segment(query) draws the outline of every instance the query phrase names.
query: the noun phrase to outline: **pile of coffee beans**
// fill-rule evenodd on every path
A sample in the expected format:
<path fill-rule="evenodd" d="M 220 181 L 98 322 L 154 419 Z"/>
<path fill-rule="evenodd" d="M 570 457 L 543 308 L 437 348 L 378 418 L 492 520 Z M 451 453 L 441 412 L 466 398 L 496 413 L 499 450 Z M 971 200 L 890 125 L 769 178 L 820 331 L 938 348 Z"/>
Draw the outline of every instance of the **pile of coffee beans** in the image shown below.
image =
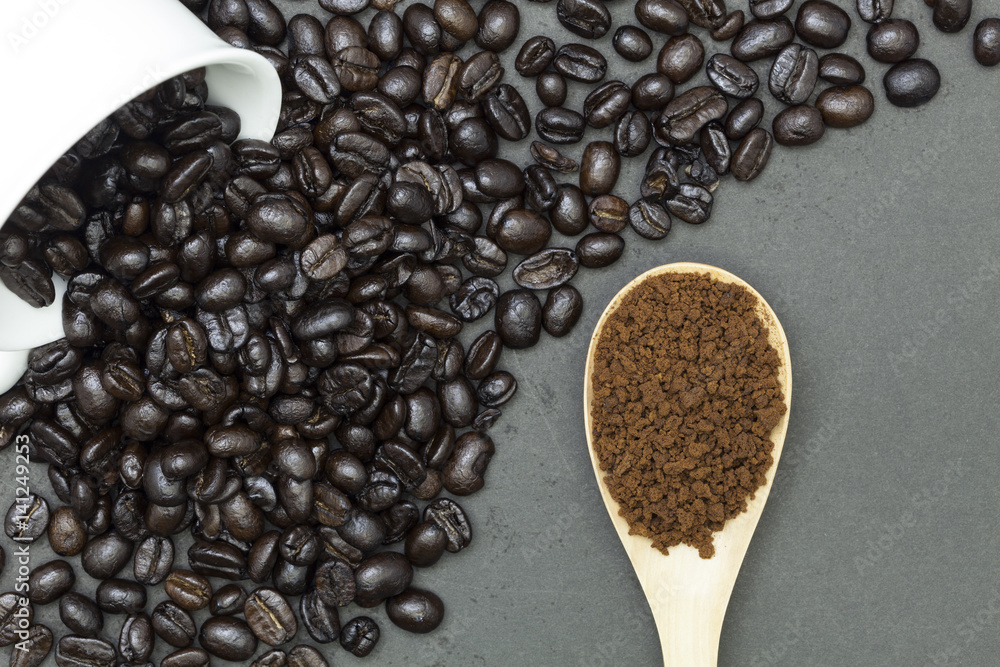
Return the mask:
<path fill-rule="evenodd" d="M 210 105 L 203 71 L 188 72 L 137 97 L 85 135 L 32 190 L 0 231 L 0 280 L 35 307 L 54 302 L 53 273 L 69 280 L 63 307 L 65 338 L 33 351 L 22 382 L 0 398 L 0 447 L 27 440 L 31 459 L 46 461 L 58 507 L 36 493 L 7 511 L 4 532 L 22 543 L 46 537 L 59 558 L 30 570 L 28 596 L 0 594 L 0 645 L 26 641 L 10 664 L 37 666 L 54 648 L 57 664 L 146 664 L 158 645 L 165 666 L 205 665 L 211 656 L 261 665 L 326 665 L 324 655 L 307 644 L 286 650 L 301 625 L 315 643 L 338 642 L 355 656 L 369 655 L 380 639 L 380 626 L 363 612 L 341 624 L 341 612 L 384 605 L 389 620 L 405 630 L 424 634 L 440 625 L 446 609 L 438 595 L 414 585 L 420 570 L 470 545 L 471 520 L 454 498 L 481 490 L 495 445 L 487 433 L 517 390 L 516 379 L 498 366 L 503 352 L 568 334 L 581 316 L 583 298 L 570 282 L 579 271 L 609 266 L 623 255 L 626 226 L 643 239 L 664 239 L 675 218 L 694 225 L 708 221 L 721 176 L 750 181 L 763 171 L 776 143 L 793 146 L 816 142 L 828 127 L 852 127 L 867 120 L 875 106 L 861 62 L 839 51 L 852 24 L 847 12 L 826 0 L 805 0 L 791 21 L 792 0 L 750 0 L 748 10 L 728 11 L 722 0 L 639 0 L 633 7 L 638 25 L 615 26 L 602 0 L 556 0 L 554 14 L 571 34 L 584 40 L 608 38 L 621 59 L 643 63 L 660 46 L 653 70 L 631 84 L 609 79 L 606 53 L 588 44 L 532 35 L 520 43 L 520 10 L 509 0 L 413 2 L 398 12 L 394 0 L 318 0 L 326 19 L 303 13 L 287 18 L 268 0 L 183 0 L 226 42 L 261 53 L 276 67 L 284 87 L 279 127 L 272 142 L 239 139 L 240 119 L 230 110 Z M 857 0 L 871 57 L 893 65 L 883 80 L 889 101 L 905 107 L 925 103 L 941 82 L 935 66 L 913 57 L 920 41 L 913 23 L 892 17 L 892 0 Z M 1000 21 L 988 18 L 976 28 L 974 55 L 985 66 L 1000 62 Z M 655 141 L 637 192 L 629 199 L 614 194 L 623 159 L 642 156 Z M 960 30 L 969 19 L 969 0 L 936 0 L 933 22 L 943 30 Z M 769 59 L 767 90 L 783 107 L 767 131 L 755 62 Z M 523 81 L 508 81 L 499 54 L 508 50 L 544 107 L 532 118 Z M 30 623 L 39 605 L 57 605 L 65 631 Z M 524 144 L 526 168 L 497 156 L 501 140 Z M 590 88 L 581 110 L 564 107 L 571 84 Z M 566 147 L 581 142 L 588 128 L 609 133 L 568 157 Z M 99 582 L 92 598 L 73 590 L 83 573 Z M 106 638 L 105 615 L 124 617 L 117 640 Z M 491 316 L 493 326 L 470 340 L 465 326 Z M 698 31 L 730 48 L 710 54 Z M 704 69 L 710 84 L 680 88 Z M 21 607 L 27 607 L 29 631 L 18 637 Z M 500 289 L 508 274 L 517 287 Z"/>

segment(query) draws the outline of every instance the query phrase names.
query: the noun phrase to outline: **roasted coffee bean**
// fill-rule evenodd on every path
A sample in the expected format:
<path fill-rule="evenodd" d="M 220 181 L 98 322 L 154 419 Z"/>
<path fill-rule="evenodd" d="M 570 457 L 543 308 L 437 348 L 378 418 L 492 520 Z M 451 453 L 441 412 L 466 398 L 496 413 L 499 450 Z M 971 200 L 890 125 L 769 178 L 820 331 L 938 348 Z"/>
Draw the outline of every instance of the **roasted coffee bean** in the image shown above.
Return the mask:
<path fill-rule="evenodd" d="M 645 151 L 652 139 L 653 129 L 648 117 L 642 111 L 631 111 L 625 113 L 616 123 L 613 143 L 616 151 L 623 157 L 636 157 Z"/>
<path fill-rule="evenodd" d="M 480 48 L 498 53 L 503 52 L 513 43 L 519 31 L 520 15 L 516 5 L 506 0 L 489 0 L 482 8 L 478 15 L 478 28 L 475 39 L 476 43 Z"/>
<path fill-rule="evenodd" d="M 556 49 L 553 40 L 549 37 L 538 35 L 527 39 L 522 46 L 515 60 L 515 68 L 522 77 L 532 77 L 540 75 L 553 61 Z"/>
<path fill-rule="evenodd" d="M 133 544 L 115 532 L 110 532 L 92 539 L 86 545 L 81 556 L 81 563 L 85 571 L 91 576 L 97 579 L 109 579 L 119 573 L 132 556 Z"/>
<path fill-rule="evenodd" d="M 866 37 L 867 51 L 872 58 L 880 62 L 889 63 L 898 63 L 911 57 L 916 51 L 920 43 L 918 30 L 913 23 L 905 19 L 889 19 L 870 27 Z"/>
<path fill-rule="evenodd" d="M 169 537 L 155 536 L 150 535 L 141 541 L 136 549 L 133 561 L 133 569 L 136 580 L 147 585 L 154 585 L 163 581 L 169 573 L 173 563 L 174 551 L 173 543 Z"/>
<path fill-rule="evenodd" d="M 585 195 L 592 196 L 607 194 L 613 189 L 619 176 L 621 163 L 620 158 L 613 145 L 606 141 L 596 141 L 588 144 L 583 153 L 580 168 L 580 189 Z"/>
<path fill-rule="evenodd" d="M 799 146 L 813 143 L 821 138 L 825 130 L 821 113 L 814 107 L 806 105 L 799 105 L 788 107 L 774 117 L 772 124 L 774 139 L 779 144 L 791 146 Z"/>
<path fill-rule="evenodd" d="M 728 138 L 735 141 L 743 138 L 754 128 L 759 124 L 763 116 L 763 104 L 758 98 L 749 98 L 736 105 L 730 112 L 725 121 L 725 131 Z"/>
<path fill-rule="evenodd" d="M 776 57 L 771 69 L 768 82 L 769 89 L 773 96 L 784 104 L 791 105 L 801 104 L 809 98 L 814 88 L 818 76 L 819 62 L 816 52 L 811 49 L 795 44 L 791 44 L 783 49 Z"/>
<path fill-rule="evenodd" d="M 64 506 L 58 508 L 53 512 L 48 527 L 48 536 L 50 545 L 54 552 L 61 556 L 71 556 L 80 553 L 85 545 L 87 540 L 86 530 L 82 522 L 69 507 Z"/>
<path fill-rule="evenodd" d="M 564 103 L 567 97 L 568 90 L 565 78 L 557 72 L 551 71 L 545 71 L 538 75 L 535 86 L 537 98 L 545 105 L 549 107 L 559 107 Z"/>
<path fill-rule="evenodd" d="M 591 39 L 597 39 L 607 33 L 611 25 L 611 15 L 607 8 L 601 0 L 558 0 L 556 9 L 558 21 L 574 34 Z"/>
<path fill-rule="evenodd" d="M 714 122 L 705 126 L 700 133 L 700 145 L 702 149 L 702 156 L 717 174 L 722 175 L 728 173 L 731 154 L 731 148 L 723 127 L 720 123 Z"/>
<path fill-rule="evenodd" d="M 702 224 L 710 218 L 713 202 L 713 197 L 707 189 L 701 186 L 687 183 L 682 183 L 679 188 L 678 192 L 664 202 L 664 206 L 673 216 L 691 224 Z"/>
<path fill-rule="evenodd" d="M 627 225 L 628 205 L 623 199 L 614 195 L 605 194 L 594 198 L 591 202 L 588 213 L 591 224 L 600 231 L 615 233 L 620 232 Z"/>
<path fill-rule="evenodd" d="M 522 287 L 539 290 L 554 288 L 567 282 L 575 275 L 578 269 L 578 263 L 572 251 L 566 248 L 547 248 L 532 255 L 521 262 L 514 270 L 512 274 L 515 282 Z"/>
<path fill-rule="evenodd" d="M 27 637 L 18 637 L 19 647 L 12 650 L 10 658 L 10 667 L 39 667 L 51 651 L 53 643 L 53 633 L 47 626 L 40 624 L 35 624 L 27 627 Z"/>
<path fill-rule="evenodd" d="M 444 605 L 438 596 L 429 591 L 414 588 L 410 588 L 399 595 L 394 597 L 387 601 L 386 606 L 387 614 L 392 622 L 403 629 L 411 632 L 420 633 L 431 632 L 440 625 L 444 616 Z"/>
<path fill-rule="evenodd" d="M 25 627 L 29 626 L 34 618 L 34 609 L 26 597 L 13 592 L 8 592 L 0 595 L 0 645 L 5 646 L 15 643 L 20 639 L 19 632 L 22 620 L 26 621 Z"/>
<path fill-rule="evenodd" d="M 836 53 L 829 53 L 820 58 L 819 62 L 818 77 L 832 83 L 841 85 L 860 84 L 864 82 L 866 75 L 863 66 L 853 58 L 844 54 Z"/>
<path fill-rule="evenodd" d="M 243 552 L 235 546 L 221 542 L 208 542 L 196 541 L 188 550 L 188 561 L 191 569 L 200 574 L 210 577 L 218 577 L 233 580 L 241 580 L 247 578 L 247 561 Z"/>
<path fill-rule="evenodd" d="M 287 659 L 288 663 L 288 667 L 329 667 L 329 664 L 321 652 L 311 645 L 304 644 L 300 644 L 289 650 Z"/>
<path fill-rule="evenodd" d="M 896 64 L 887 71 L 883 78 L 883 85 L 889 102 L 899 107 L 912 107 L 919 106 L 928 102 L 935 96 L 939 89 L 941 80 L 939 70 L 930 62 L 920 58 L 905 60 Z"/>
<path fill-rule="evenodd" d="M 773 145 L 773 140 L 769 132 L 761 128 L 754 128 L 747 133 L 732 155 L 730 170 L 737 180 L 747 181 L 755 179 L 765 167 L 770 156 Z"/>
<path fill-rule="evenodd" d="M 632 62 L 640 62 L 644 60 L 651 54 L 653 46 L 652 41 L 647 33 L 639 27 L 631 25 L 623 25 L 615 32 L 612 42 L 616 52 L 625 59 Z"/>
<path fill-rule="evenodd" d="M 48 502 L 41 496 L 32 492 L 26 496 L 20 497 L 12 503 L 5 516 L 4 531 L 8 537 L 22 543 L 29 543 L 33 542 L 43 535 L 47 529 L 50 517 Z"/>
<path fill-rule="evenodd" d="M 589 268 L 600 268 L 610 265 L 619 259 L 624 249 L 624 240 L 616 234 L 601 232 L 595 232 L 581 238 L 576 247 L 576 253 L 580 265 Z"/>
<path fill-rule="evenodd" d="M 789 10 L 793 4 L 793 0 L 750 0 L 750 10 L 754 17 L 758 19 L 771 19 L 780 16 Z"/>
<path fill-rule="evenodd" d="M 1000 64 L 1000 19 L 994 18 L 988 18 L 982 20 L 976 27 L 974 35 L 973 50 L 975 59 L 983 66 L 992 67 Z"/>
<path fill-rule="evenodd" d="M 67 635 L 58 640 L 55 655 L 56 664 L 62 667 L 113 667 L 116 663 L 116 655 L 115 648 L 108 642 L 98 638 L 73 635 Z"/>
<path fill-rule="evenodd" d="M 103 615 L 100 609 L 94 601 L 78 593 L 71 592 L 61 596 L 59 603 L 59 615 L 64 624 L 73 632 L 84 637 L 94 637 L 103 629 L 104 623 Z"/>
<path fill-rule="evenodd" d="M 660 204 L 641 199 L 628 208 L 628 221 L 633 230 L 642 237 L 651 240 L 658 240 L 663 238 L 669 233 L 671 225 L 671 219 L 668 213 Z"/>
<path fill-rule="evenodd" d="M 435 0 L 434 5 L 434 16 L 444 32 L 453 37 L 456 42 L 463 43 L 474 38 L 478 28 L 478 21 L 475 12 L 466 0 Z"/>
<path fill-rule="evenodd" d="M 107 613 L 118 614 L 134 614 L 142 610 L 146 604 L 146 587 L 139 583 L 124 579 L 108 579 L 100 583 L 96 590 L 96 601 L 101 610 Z"/>
<path fill-rule="evenodd" d="M 222 587 L 214 593 L 210 601 L 209 610 L 213 616 L 228 616 L 242 613 L 246 599 L 246 592 L 242 587 L 236 584 L 229 584 Z"/>
<path fill-rule="evenodd" d="M 335 54 L 332 58 L 333 68 L 343 89 L 352 92 L 368 90 L 374 88 L 377 82 L 380 63 L 377 55 L 365 48 L 358 46 L 348 46 Z"/>
<path fill-rule="evenodd" d="M 616 121 L 628 108 L 631 95 L 629 88 L 622 81 L 611 81 L 603 84 L 594 89 L 586 98 L 584 102 L 584 115 L 587 125 L 596 128 L 607 127 Z"/>
<path fill-rule="evenodd" d="M 172 646 L 183 648 L 189 647 L 197 635 L 197 628 L 190 614 L 170 599 L 159 604 L 153 611 L 151 617 L 151 624 L 155 634 Z"/>
<path fill-rule="evenodd" d="M 856 7 L 859 15 L 863 21 L 874 24 L 879 23 L 890 18 L 893 10 L 894 0 L 857 0 Z"/>
<path fill-rule="evenodd" d="M 933 6 L 932 19 L 935 26 L 943 32 L 952 33 L 961 31 L 970 20 L 972 9 L 972 0 L 938 0 Z"/>
<path fill-rule="evenodd" d="M 412 567 L 403 554 L 395 552 L 388 551 L 376 554 L 365 559 L 355 570 L 356 592 L 355 603 L 363 607 L 371 607 L 404 591 L 411 583 L 413 575 Z"/>
<path fill-rule="evenodd" d="M 715 27 L 711 30 L 710 35 L 715 41 L 728 41 L 735 37 L 743 27 L 746 19 L 745 13 L 741 10 L 735 10 L 729 14 Z"/>
<path fill-rule="evenodd" d="M 545 217 L 536 212 L 529 209 L 512 209 L 503 214 L 496 229 L 495 238 L 497 244 L 503 251 L 525 255 L 529 255 L 538 251 L 546 245 L 551 235 L 551 225 Z"/>
<path fill-rule="evenodd" d="M 183 648 L 166 655 L 161 662 L 161 667 L 208 667 L 210 664 L 210 656 L 206 651 L 200 648 Z"/>
<path fill-rule="evenodd" d="M 182 608 L 188 611 L 193 611 L 207 607 L 212 594 L 212 587 L 207 578 L 189 570 L 175 570 L 166 577 L 164 584 L 164 589 L 168 596 Z"/>
<path fill-rule="evenodd" d="M 298 626 L 294 613 L 288 603 L 287 599 L 277 590 L 267 587 L 261 587 L 251 593 L 248 597 L 244 607 L 247 624 L 256 638 L 271 646 L 277 646 L 288 641 L 295 635 Z"/>
<path fill-rule="evenodd" d="M 213 617 L 208 619 L 202 624 L 198 638 L 202 647 L 211 654 L 224 660 L 239 661 L 245 661 L 255 654 L 258 644 L 257 637 L 253 634 L 247 624 L 241 620 L 230 617 Z"/>
<path fill-rule="evenodd" d="M 638 0 L 634 7 L 634 12 L 637 19 L 643 26 L 656 32 L 671 35 L 680 35 L 687 31 L 689 18 L 688 14 L 682 6 L 673 0 Z"/>
<path fill-rule="evenodd" d="M 688 34 L 672 37 L 664 44 L 657 57 L 657 71 L 667 76 L 676 85 L 687 81 L 699 71 L 704 61 L 705 53 L 704 45 L 696 36 Z"/>
<path fill-rule="evenodd" d="M 149 616 L 144 613 L 138 612 L 130 615 L 122 624 L 118 643 L 118 654 L 125 660 L 133 664 L 142 663 L 149 658 L 153 650 L 154 634 Z"/>
<path fill-rule="evenodd" d="M 473 276 L 464 282 L 460 288 L 450 296 L 450 306 L 452 311 L 464 321 L 469 322 L 479 319 L 492 309 L 499 295 L 499 289 L 495 281 L 488 278 Z"/>
<path fill-rule="evenodd" d="M 723 119 L 728 109 L 728 105 L 723 95 L 711 86 L 700 86 L 690 89 L 667 104 L 654 124 L 654 129 L 659 140 L 668 144 L 682 144 L 691 142 L 703 126 L 710 121 Z"/>
<path fill-rule="evenodd" d="M 317 590 L 314 589 L 301 597 L 299 607 L 299 615 L 305 628 L 312 639 L 320 643 L 329 643 L 337 639 L 340 631 L 340 625 L 339 614 L 336 606 L 326 604 L 320 597 Z"/>
<path fill-rule="evenodd" d="M 816 106 L 822 114 L 824 122 L 829 126 L 838 128 L 853 127 L 866 121 L 872 114 L 874 110 L 874 99 L 872 94 L 866 87 L 855 85 L 849 86 L 834 86 L 826 89 L 820 93 L 816 100 Z"/>
<path fill-rule="evenodd" d="M 674 86 L 668 77 L 657 72 L 644 75 L 635 82 L 632 87 L 632 103 L 637 109 L 645 111 L 661 110 L 674 96 Z"/>
<path fill-rule="evenodd" d="M 518 289 L 506 292 L 500 295 L 495 308 L 495 327 L 505 345 L 513 349 L 520 349 L 530 347 L 538 342 L 541 329 L 541 305 L 538 299 L 529 289 Z"/>
<path fill-rule="evenodd" d="M 483 99 L 483 107 L 486 118 L 493 130 L 501 137 L 510 141 L 518 141 L 527 136 L 531 126 L 531 117 L 525 102 L 515 88 L 507 84 L 500 84 L 493 89 L 492 93 Z"/>
<path fill-rule="evenodd" d="M 457 81 L 458 90 L 466 100 L 472 103 L 478 102 L 488 95 L 493 88 L 503 76 L 504 70 L 500 65 L 498 55 L 491 51 L 481 51 L 468 58 L 459 71 Z"/>
<path fill-rule="evenodd" d="M 544 304 L 542 315 L 543 327 L 551 336 L 560 337 L 567 335 L 572 329 L 582 314 L 582 296 L 572 285 L 563 285 L 550 291 Z"/>
<path fill-rule="evenodd" d="M 368 616 L 359 616 L 349 621 L 344 626 L 340 634 L 340 643 L 343 648 L 358 657 L 364 657 L 370 654 L 377 644 L 380 636 L 378 624 Z"/>
<path fill-rule="evenodd" d="M 607 70 L 607 62 L 604 56 L 597 50 L 592 47 L 581 44 L 566 44 L 559 48 L 553 61 L 553 66 L 558 73 L 571 80 L 587 83 L 595 83 L 603 79 Z"/>
<path fill-rule="evenodd" d="M 734 40 L 731 45 L 731 54 L 741 61 L 748 62 L 775 55 L 792 42 L 795 36 L 795 31 L 790 21 L 783 16 L 773 19 L 753 20 L 745 24 Z"/>
<path fill-rule="evenodd" d="M 709 80 L 723 93 L 738 99 L 745 99 L 753 96 L 757 90 L 759 81 L 756 72 L 744 63 L 729 55 L 720 53 L 712 56 L 709 60 L 706 69 Z"/>
<path fill-rule="evenodd" d="M 71 590 L 75 582 L 75 575 L 71 565 L 65 561 L 59 560 L 54 560 L 39 566 L 32 570 L 27 579 L 28 589 L 28 597 L 32 603 L 41 605 L 48 604 L 58 599 L 63 595 Z"/>
<path fill-rule="evenodd" d="M 442 498 L 429 503 L 424 510 L 423 521 L 432 523 L 445 533 L 447 539 L 446 550 L 453 553 L 460 551 L 470 544 L 473 536 L 472 528 L 464 511 L 459 504 L 449 498 Z"/>
<path fill-rule="evenodd" d="M 795 23 L 795 30 L 799 38 L 813 46 L 829 49 L 838 47 L 845 42 L 851 26 L 850 16 L 838 6 L 826 0 L 806 0 L 799 8 Z"/>

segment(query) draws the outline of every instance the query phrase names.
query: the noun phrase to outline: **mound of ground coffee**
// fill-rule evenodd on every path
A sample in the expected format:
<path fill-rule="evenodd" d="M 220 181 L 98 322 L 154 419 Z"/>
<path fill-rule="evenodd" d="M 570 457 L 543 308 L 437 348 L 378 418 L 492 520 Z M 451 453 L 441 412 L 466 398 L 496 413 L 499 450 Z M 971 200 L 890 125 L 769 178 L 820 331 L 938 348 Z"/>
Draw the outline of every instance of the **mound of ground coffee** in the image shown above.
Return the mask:
<path fill-rule="evenodd" d="M 748 501 L 765 482 L 765 474 L 773 463 L 770 433 L 787 409 L 777 375 L 782 361 L 768 339 L 768 329 L 753 310 L 758 299 L 742 286 L 719 282 L 705 274 L 665 274 L 650 278 L 633 290 L 607 320 L 598 340 L 593 369 L 592 433 L 594 446 L 610 492 L 633 533 L 652 538 L 653 546 L 664 553 L 681 542 L 696 547 L 703 558 L 714 556 L 713 532 L 721 530 L 726 520 L 746 510 Z"/>

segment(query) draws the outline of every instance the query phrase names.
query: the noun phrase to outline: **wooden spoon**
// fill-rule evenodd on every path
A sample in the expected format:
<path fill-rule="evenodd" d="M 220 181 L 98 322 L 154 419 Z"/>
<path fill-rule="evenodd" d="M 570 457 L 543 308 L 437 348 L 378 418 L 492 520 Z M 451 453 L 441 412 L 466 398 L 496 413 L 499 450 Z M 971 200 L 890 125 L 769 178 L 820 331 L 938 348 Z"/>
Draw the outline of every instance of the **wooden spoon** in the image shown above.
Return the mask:
<path fill-rule="evenodd" d="M 593 397 L 592 374 L 597 341 L 609 316 L 619 307 L 625 295 L 649 278 L 667 273 L 707 273 L 719 281 L 741 285 L 758 298 L 757 314 L 768 328 L 770 341 L 778 351 L 782 364 L 779 374 L 787 408 L 791 398 L 791 367 L 787 340 L 778 319 L 762 297 L 743 280 L 721 269 L 697 263 L 675 263 L 653 269 L 639 276 L 619 292 L 607 307 L 596 327 L 591 342 L 586 364 L 584 407 L 587 437 L 592 464 L 605 505 L 645 593 L 658 629 L 665 667 L 716 667 L 718 657 L 718 647 L 725 613 L 740 567 L 770 491 L 786 433 L 789 415 L 788 410 L 771 433 L 774 463 L 766 474 L 766 484 L 757 491 L 746 512 L 728 521 L 721 532 L 714 533 L 715 556 L 710 559 L 701 559 L 696 549 L 686 545 L 671 547 L 669 557 L 652 547 L 651 539 L 630 534 L 627 522 L 618 512 L 619 506 L 609 493 L 593 447 L 591 410 Z"/>

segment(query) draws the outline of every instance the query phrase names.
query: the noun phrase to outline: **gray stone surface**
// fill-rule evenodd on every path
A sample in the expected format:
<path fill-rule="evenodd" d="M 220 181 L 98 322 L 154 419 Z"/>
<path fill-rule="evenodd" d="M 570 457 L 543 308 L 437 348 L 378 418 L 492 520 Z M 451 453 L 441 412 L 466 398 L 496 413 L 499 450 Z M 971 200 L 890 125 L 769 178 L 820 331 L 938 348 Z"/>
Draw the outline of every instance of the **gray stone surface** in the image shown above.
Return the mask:
<path fill-rule="evenodd" d="M 587 456 L 582 419 L 582 365 L 593 326 L 612 295 L 640 272 L 671 261 L 697 261 L 720 266 L 745 278 L 771 302 L 791 343 L 794 384 L 791 422 L 775 486 L 735 588 L 723 631 L 719 665 L 990 665 L 1000 652 L 1000 539 L 996 530 L 1000 460 L 1000 353 L 996 344 L 1000 326 L 1000 222 L 997 218 L 998 71 L 980 68 L 971 57 L 972 28 L 989 8 L 978 3 L 972 23 L 959 35 L 938 34 L 923 3 L 901 3 L 898 11 L 921 29 L 920 55 L 936 62 L 945 84 L 933 103 L 916 111 L 889 107 L 880 84 L 886 67 L 872 62 L 863 53 L 866 25 L 857 20 L 844 50 L 864 61 L 878 108 L 870 123 L 852 130 L 830 130 L 816 146 L 777 150 L 762 177 L 747 185 L 724 179 L 711 221 L 698 228 L 679 222 L 664 242 L 646 242 L 629 233 L 625 257 L 610 269 L 582 272 L 574 282 L 587 299 L 584 318 L 569 337 L 504 355 L 502 366 L 519 377 L 520 391 L 492 433 L 498 447 L 483 491 L 463 502 L 475 524 L 472 547 L 417 575 L 415 584 L 438 591 L 449 607 L 445 623 L 434 635 L 410 636 L 390 624 L 381 610 L 345 610 L 342 620 L 367 612 L 383 623 L 383 642 L 367 661 L 356 660 L 335 645 L 328 648 L 332 665 L 502 666 L 539 665 L 617 666 L 658 664 L 660 653 L 652 618 L 599 498 Z M 522 81 L 511 64 L 522 39 L 542 31 L 562 42 L 577 41 L 555 22 L 555 4 L 518 3 L 522 9 L 521 37 L 504 56 L 508 81 L 523 87 L 534 112 L 533 82 Z M 611 62 L 609 77 L 631 81 L 655 67 L 655 55 L 640 65 L 625 64 L 611 49 L 611 32 L 599 43 Z M 632 199 L 646 156 L 625 167 L 618 191 Z M 12 449 L 3 453 L 0 506 L 13 500 Z M 634 21 L 631 1 L 609 3 L 617 25 Z M 527 141 L 505 147 L 504 156 L 527 163 Z M 34 567 L 52 556 L 44 539 L 32 548 Z M 286 0 L 279 3 L 291 16 L 316 4 Z M 13 588 L 11 543 L 0 589 Z M 586 87 L 572 83 L 569 105 L 580 108 Z M 32 468 L 32 486 L 47 489 L 44 465 Z M 60 627 L 52 605 L 38 614 L 47 624 Z M 107 634 L 116 640 L 120 618 L 107 617 Z M 83 575 L 76 589 L 93 591 Z M 778 107 L 763 91 L 770 114 Z M 164 596 L 152 592 L 149 610 Z M 579 158 L 583 143 L 566 151 Z M 607 129 L 587 138 L 611 136 Z"/>

